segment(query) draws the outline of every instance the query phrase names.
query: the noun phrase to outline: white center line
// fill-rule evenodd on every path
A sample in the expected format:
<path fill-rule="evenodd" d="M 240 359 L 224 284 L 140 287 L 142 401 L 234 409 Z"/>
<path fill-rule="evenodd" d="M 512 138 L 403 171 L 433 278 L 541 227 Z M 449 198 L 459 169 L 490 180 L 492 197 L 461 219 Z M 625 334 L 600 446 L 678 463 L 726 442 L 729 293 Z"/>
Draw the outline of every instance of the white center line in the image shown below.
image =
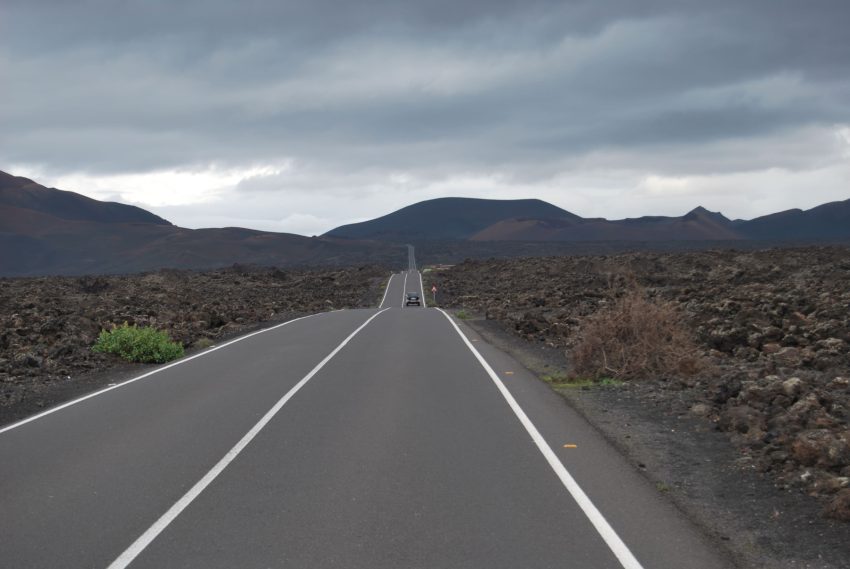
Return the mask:
<path fill-rule="evenodd" d="M 108 569 L 124 569 L 138 557 L 150 543 L 200 495 L 242 451 L 271 420 L 289 400 L 365 327 L 379 315 L 387 309 L 383 309 L 372 316 L 353 332 L 281 398 L 222 459 L 167 511 L 135 541 L 114 561 L 109 565 Z"/>
<path fill-rule="evenodd" d="M 537 446 L 566 489 L 572 496 L 624 569 L 644 569 L 608 522 L 560 461 L 552 449 L 522 409 L 516 400 L 489 364 L 470 342 L 450 316 L 441 309 L 437 308 L 449 321 L 463 341 L 490 377 Z"/>

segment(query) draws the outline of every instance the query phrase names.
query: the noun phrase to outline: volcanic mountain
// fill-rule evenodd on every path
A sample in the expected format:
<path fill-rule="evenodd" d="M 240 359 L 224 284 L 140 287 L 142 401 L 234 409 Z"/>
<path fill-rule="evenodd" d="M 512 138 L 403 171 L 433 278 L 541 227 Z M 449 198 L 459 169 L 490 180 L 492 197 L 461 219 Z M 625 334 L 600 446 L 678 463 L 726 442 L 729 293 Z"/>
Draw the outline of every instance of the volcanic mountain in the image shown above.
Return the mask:
<path fill-rule="evenodd" d="M 24 276 L 29 275 L 126 273 L 166 268 L 215 268 L 239 263 L 281 266 L 304 265 L 345 265 L 402 258 L 401 250 L 378 243 L 364 243 L 326 238 L 310 238 L 298 235 L 257 231 L 239 228 L 197 229 L 180 228 L 157 216 L 138 207 L 94 200 L 75 193 L 44 187 L 30 180 L 0 172 L 0 276 Z"/>
<path fill-rule="evenodd" d="M 603 219 L 581 219 L 565 221 L 559 220 L 517 219 L 503 220 L 473 235 L 470 239 L 478 241 L 668 241 L 735 240 L 745 238 L 742 234 L 734 229 L 734 223 L 718 213 L 711 212 L 699 207 L 682 217 L 667 217 L 657 216 L 611 221 Z"/>
<path fill-rule="evenodd" d="M 73 192 L 47 188 L 26 178 L 13 176 L 0 170 L 0 207 L 4 213 L 0 219 L 6 220 L 12 213 L 24 214 L 41 214 L 62 220 L 108 223 L 141 223 L 171 226 L 169 222 L 143 209 L 133 206 L 118 203 L 98 201 Z"/>
<path fill-rule="evenodd" d="M 596 243 L 606 247 L 656 247 L 679 243 L 686 247 L 721 243 L 850 241 L 850 200 L 825 204 L 807 211 L 791 210 L 746 221 L 734 220 L 699 207 L 681 217 L 645 217 L 617 220 L 583 218 L 539 199 L 499 200 L 464 198 L 442 198 L 420 202 L 369 221 L 341 226 L 318 238 L 237 228 L 183 229 L 139 207 L 90 199 L 76 193 L 47 188 L 30 180 L 0 172 L 0 276 L 67 274 L 123 273 L 167 268 L 215 268 L 237 263 L 282 266 L 305 265 L 348 265 L 369 262 L 404 263 L 404 243 L 432 244 L 424 250 L 438 256 L 514 255 L 575 253 Z"/>
<path fill-rule="evenodd" d="M 509 200 L 497 200 L 449 197 L 419 202 L 373 220 L 342 226 L 327 232 L 325 236 L 353 239 L 369 239 L 400 242 L 424 240 L 467 240 L 497 223 L 505 220 L 524 219 L 547 220 L 566 222 L 581 221 L 580 217 L 543 201 L 535 199 Z"/>
<path fill-rule="evenodd" d="M 741 224 L 741 231 L 752 239 L 786 239 L 814 241 L 846 240 L 850 235 L 850 200 L 827 203 L 806 211 L 794 209 L 764 216 Z"/>
<path fill-rule="evenodd" d="M 776 242 L 804 242 L 850 240 L 850 200 L 825 204 L 808 211 L 792 210 L 746 221 L 729 219 L 720 213 L 699 207 L 680 217 L 649 216 L 629 219 L 611 220 L 600 218 L 584 218 L 539 200 L 488 200 L 464 198 L 441 198 L 415 204 L 372 220 L 340 227 L 329 232 L 325 236 L 400 242 L 462 240 L 480 242 L 614 242 L 727 241 L 756 240 Z"/>

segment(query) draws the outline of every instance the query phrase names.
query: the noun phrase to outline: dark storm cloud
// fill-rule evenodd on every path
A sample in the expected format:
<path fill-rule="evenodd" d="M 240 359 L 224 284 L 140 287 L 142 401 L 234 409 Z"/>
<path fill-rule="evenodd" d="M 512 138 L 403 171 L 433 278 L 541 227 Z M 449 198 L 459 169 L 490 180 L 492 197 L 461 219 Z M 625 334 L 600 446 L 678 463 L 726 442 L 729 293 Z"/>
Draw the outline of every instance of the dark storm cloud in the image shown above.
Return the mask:
<path fill-rule="evenodd" d="M 498 0 L 400 2 L 396 0 L 355 2 L 250 0 L 130 1 L 6 0 L 0 7 L 0 161 L 4 165 L 35 164 L 51 172 L 83 171 L 92 174 L 190 168 L 213 164 L 229 168 L 291 159 L 323 171 L 385 173 L 406 169 L 434 177 L 497 171 L 528 180 L 572 167 L 583 156 L 601 152 L 643 154 L 662 172 L 690 171 L 699 174 L 752 168 L 745 160 L 713 150 L 702 160 L 681 154 L 684 148 L 697 153 L 718 142 L 762 141 L 813 127 L 829 128 L 850 122 L 850 4 L 844 0 L 667 1 L 647 0 L 506 1 Z M 675 148 L 666 164 L 657 156 L 658 147 Z M 782 155 L 757 167 L 783 166 Z"/>

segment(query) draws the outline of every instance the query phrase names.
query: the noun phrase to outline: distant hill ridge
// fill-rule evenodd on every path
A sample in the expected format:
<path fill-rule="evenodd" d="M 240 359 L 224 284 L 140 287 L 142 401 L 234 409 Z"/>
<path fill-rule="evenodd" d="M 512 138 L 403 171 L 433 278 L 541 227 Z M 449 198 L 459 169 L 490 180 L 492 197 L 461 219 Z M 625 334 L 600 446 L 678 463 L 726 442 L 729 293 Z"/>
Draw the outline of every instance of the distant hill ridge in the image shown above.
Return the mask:
<path fill-rule="evenodd" d="M 652 216 L 615 220 L 600 218 L 584 218 L 540 200 L 489 200 L 466 198 L 440 198 L 417 203 L 369 221 L 342 226 L 327 232 L 327 236 L 351 239 L 369 239 L 383 241 L 406 242 L 464 240 L 477 241 L 537 241 L 560 242 L 619 241 L 649 242 L 672 241 L 722 241 L 753 240 L 801 242 L 850 239 L 850 200 L 825 204 L 807 211 L 791 210 L 748 220 L 731 220 L 719 212 L 712 212 L 700 206 L 680 217 Z"/>
<path fill-rule="evenodd" d="M 404 260 L 404 243 L 433 244 L 424 251 L 443 251 L 442 255 L 514 254 L 531 255 L 545 251 L 580 251 L 591 246 L 587 243 L 649 248 L 688 242 L 690 247 L 727 243 L 850 241 L 850 200 L 828 203 L 806 211 L 794 209 L 749 220 L 733 220 L 699 206 L 681 217 L 653 216 L 618 220 L 583 218 L 539 199 L 499 200 L 452 197 L 423 201 L 369 221 L 341 226 L 318 238 L 237 228 L 184 229 L 139 207 L 95 200 L 75 193 L 42 186 L 31 180 L 0 172 L 0 276 L 71 274 L 126 273 L 166 268 L 215 268 L 236 263 L 280 266 L 347 265 L 374 262 L 398 263 Z M 441 249 L 436 243 L 450 244 Z"/>
<path fill-rule="evenodd" d="M 387 215 L 369 221 L 341 226 L 328 232 L 325 236 L 352 239 L 373 239 L 394 241 L 403 240 L 465 240 L 498 222 L 507 219 L 520 218 L 562 220 L 580 220 L 578 216 L 538 199 L 496 200 L 470 198 L 448 197 L 420 202 L 403 208 Z"/>
<path fill-rule="evenodd" d="M 73 192 L 44 187 L 27 178 L 14 176 L 0 171 L 0 206 L 35 211 L 61 219 L 107 223 L 150 223 L 160 225 L 172 225 L 171 223 L 139 207 L 112 202 L 101 202 Z"/>
<path fill-rule="evenodd" d="M 76 193 L 43 187 L 32 180 L 0 172 L 0 276 L 99 274 L 127 273 L 167 268 L 197 269 L 229 266 L 236 263 L 274 266 L 347 265 L 381 261 L 403 257 L 397 247 L 372 242 L 363 243 L 237 228 L 189 229 L 181 228 L 141 208 L 122 204 L 94 200 Z"/>
<path fill-rule="evenodd" d="M 850 233 L 850 199 L 821 205 L 809 210 L 792 209 L 760 217 L 742 224 L 743 229 L 750 239 L 772 239 L 777 235 L 791 235 L 794 239 L 818 241 L 825 240 L 846 239 Z"/>

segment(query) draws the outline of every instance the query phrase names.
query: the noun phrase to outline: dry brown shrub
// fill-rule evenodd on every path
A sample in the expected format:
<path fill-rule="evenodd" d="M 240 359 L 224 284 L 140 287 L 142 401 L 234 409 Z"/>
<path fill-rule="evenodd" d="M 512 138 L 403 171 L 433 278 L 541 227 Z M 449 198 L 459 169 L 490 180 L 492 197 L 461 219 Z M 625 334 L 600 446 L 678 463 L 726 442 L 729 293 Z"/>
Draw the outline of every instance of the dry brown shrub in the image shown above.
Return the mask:
<path fill-rule="evenodd" d="M 692 334 L 685 324 L 674 303 L 658 299 L 650 299 L 640 288 L 632 288 L 612 305 L 601 309 L 586 319 L 581 328 L 579 341 L 573 348 L 570 354 L 575 372 L 578 376 L 596 379 L 611 377 L 624 380 L 635 379 L 664 378 L 693 375 L 702 369 L 703 362 Z"/>

